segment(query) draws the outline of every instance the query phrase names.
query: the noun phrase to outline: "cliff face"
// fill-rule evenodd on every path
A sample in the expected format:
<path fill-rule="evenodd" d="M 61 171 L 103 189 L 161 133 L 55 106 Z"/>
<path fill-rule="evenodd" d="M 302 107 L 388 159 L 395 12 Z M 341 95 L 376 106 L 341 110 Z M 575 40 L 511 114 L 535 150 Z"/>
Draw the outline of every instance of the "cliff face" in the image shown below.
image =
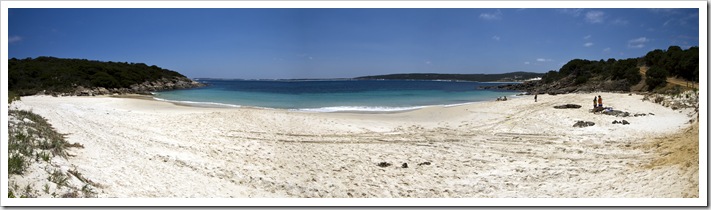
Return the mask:
<path fill-rule="evenodd" d="M 144 82 L 140 84 L 135 84 L 128 88 L 108 88 L 101 87 L 87 88 L 80 86 L 76 87 L 74 91 L 61 93 L 50 93 L 45 91 L 42 93 L 46 94 L 66 96 L 90 96 L 101 95 L 124 94 L 137 94 L 150 95 L 150 92 L 157 91 L 194 88 L 207 86 L 203 83 L 201 83 L 185 78 L 173 77 L 175 78 L 162 78 L 156 81 L 148 82 Z"/>

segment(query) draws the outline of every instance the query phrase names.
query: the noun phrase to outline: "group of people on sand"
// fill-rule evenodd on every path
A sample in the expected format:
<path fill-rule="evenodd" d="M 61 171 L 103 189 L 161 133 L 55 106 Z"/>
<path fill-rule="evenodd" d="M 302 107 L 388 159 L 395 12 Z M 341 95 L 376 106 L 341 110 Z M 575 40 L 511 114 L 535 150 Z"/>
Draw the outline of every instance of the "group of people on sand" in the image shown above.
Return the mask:
<path fill-rule="evenodd" d="M 602 97 L 599 95 L 595 97 L 593 101 L 594 102 L 594 106 L 593 109 L 598 108 L 596 107 L 600 107 L 602 108 L 603 106 Z"/>

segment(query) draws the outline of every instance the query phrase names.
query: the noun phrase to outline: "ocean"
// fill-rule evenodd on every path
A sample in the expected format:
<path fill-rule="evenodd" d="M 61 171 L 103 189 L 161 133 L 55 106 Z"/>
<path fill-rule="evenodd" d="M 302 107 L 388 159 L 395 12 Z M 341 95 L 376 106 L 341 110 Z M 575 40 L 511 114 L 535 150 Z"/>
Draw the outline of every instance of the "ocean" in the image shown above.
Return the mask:
<path fill-rule="evenodd" d="M 482 90 L 477 87 L 504 84 L 506 83 L 488 83 L 457 81 L 424 81 L 402 80 L 235 80 L 213 79 L 199 79 L 198 81 L 209 85 L 201 88 L 154 92 L 154 99 L 200 106 L 227 107 L 255 107 L 314 112 L 336 112 L 341 111 L 376 112 L 400 111 L 417 109 L 429 106 L 451 106 L 480 101 L 490 101 L 502 96 L 513 97 L 519 92 L 496 90 Z"/>

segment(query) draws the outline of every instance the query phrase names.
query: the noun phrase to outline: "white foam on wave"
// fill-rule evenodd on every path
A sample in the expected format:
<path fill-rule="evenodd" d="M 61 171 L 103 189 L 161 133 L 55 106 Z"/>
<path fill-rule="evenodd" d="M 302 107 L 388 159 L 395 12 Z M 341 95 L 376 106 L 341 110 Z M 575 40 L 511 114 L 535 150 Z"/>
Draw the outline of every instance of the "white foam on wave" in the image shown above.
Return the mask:
<path fill-rule="evenodd" d="M 468 102 L 462 103 L 452 104 L 442 105 L 440 106 L 447 107 L 453 107 L 465 105 L 476 103 L 478 102 L 475 101 L 473 102 Z"/>
<path fill-rule="evenodd" d="M 316 112 L 389 112 L 406 111 L 420 109 L 426 107 L 426 106 L 401 107 L 380 107 L 358 106 L 337 106 L 335 107 L 309 108 L 297 109 L 292 109 L 292 111 Z"/>
<path fill-rule="evenodd" d="M 186 101 L 170 100 L 153 97 L 153 99 L 160 101 L 170 102 L 175 103 L 187 104 L 196 106 L 215 107 L 221 107 L 238 108 L 243 107 L 239 105 L 210 102 L 202 102 L 190 101 Z"/>

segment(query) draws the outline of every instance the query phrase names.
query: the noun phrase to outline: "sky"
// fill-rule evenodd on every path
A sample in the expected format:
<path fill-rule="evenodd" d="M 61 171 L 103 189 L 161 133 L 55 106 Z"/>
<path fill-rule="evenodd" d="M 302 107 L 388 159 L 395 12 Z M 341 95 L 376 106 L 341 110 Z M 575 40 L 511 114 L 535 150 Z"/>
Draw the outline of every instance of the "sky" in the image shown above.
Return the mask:
<path fill-rule="evenodd" d="M 191 78 L 287 79 L 308 78 L 348 78 L 360 76 L 399 73 L 502 73 L 518 71 L 545 72 L 558 69 L 572 59 L 598 60 L 611 58 L 620 59 L 641 57 L 653 49 L 665 49 L 673 45 L 686 49 L 699 45 L 699 12 L 698 8 L 686 9 L 512 9 L 508 8 L 400 9 L 249 9 L 104 9 L 10 8 L 8 12 L 8 58 L 22 58 L 44 56 L 108 61 L 142 63 L 158 66 L 179 72 Z"/>

